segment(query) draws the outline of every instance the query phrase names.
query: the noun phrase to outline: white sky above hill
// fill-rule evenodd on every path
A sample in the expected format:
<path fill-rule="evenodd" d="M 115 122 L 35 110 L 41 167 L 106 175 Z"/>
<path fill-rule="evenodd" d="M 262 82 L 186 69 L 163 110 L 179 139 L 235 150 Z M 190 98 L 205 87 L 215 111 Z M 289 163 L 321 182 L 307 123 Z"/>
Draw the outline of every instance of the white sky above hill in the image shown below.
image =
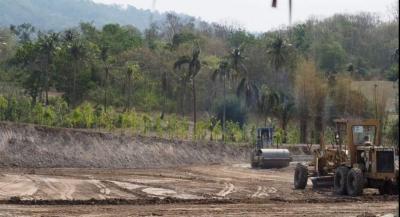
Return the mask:
<path fill-rule="evenodd" d="M 278 8 L 272 8 L 271 5 L 272 0 L 157 0 L 156 9 L 160 12 L 174 11 L 180 13 L 184 13 L 195 17 L 199 17 L 205 21 L 223 23 L 235 23 L 251 31 L 264 31 L 280 27 L 289 23 L 288 14 L 288 0 L 278 0 Z M 395 0 L 293 0 L 293 23 L 304 21 L 311 16 L 315 16 L 321 18 L 327 17 L 336 13 L 346 13 L 369 12 L 375 13 L 384 19 L 388 19 L 390 16 L 389 8 L 395 3 Z M 119 4 L 124 5 L 129 4 L 142 9 L 152 9 L 152 0 L 94 0 L 92 1 L 110 4 Z"/>

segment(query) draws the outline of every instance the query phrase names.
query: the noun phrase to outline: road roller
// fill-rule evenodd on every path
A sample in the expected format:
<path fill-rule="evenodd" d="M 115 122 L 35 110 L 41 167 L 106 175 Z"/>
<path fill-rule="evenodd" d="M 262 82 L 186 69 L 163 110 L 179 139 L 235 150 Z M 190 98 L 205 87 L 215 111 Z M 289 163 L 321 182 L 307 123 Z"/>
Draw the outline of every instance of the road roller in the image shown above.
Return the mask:
<path fill-rule="evenodd" d="M 255 145 L 251 153 L 251 164 L 252 168 L 261 168 L 265 169 L 274 168 L 280 168 L 287 167 L 292 160 L 292 158 L 288 149 L 280 149 L 273 144 L 273 132 L 274 132 L 272 127 L 265 128 L 257 128 L 257 140 Z"/>

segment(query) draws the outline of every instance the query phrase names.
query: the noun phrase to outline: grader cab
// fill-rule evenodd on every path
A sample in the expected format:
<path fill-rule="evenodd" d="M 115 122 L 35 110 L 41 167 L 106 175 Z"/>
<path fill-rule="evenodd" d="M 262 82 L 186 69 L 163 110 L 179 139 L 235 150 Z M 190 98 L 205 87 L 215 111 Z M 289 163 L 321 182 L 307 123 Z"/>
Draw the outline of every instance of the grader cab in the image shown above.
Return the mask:
<path fill-rule="evenodd" d="M 335 193 L 339 195 L 344 195 L 357 196 L 362 194 L 364 188 L 377 188 L 381 194 L 397 194 L 399 173 L 395 166 L 395 147 L 383 147 L 381 143 L 380 127 L 379 120 L 372 119 L 368 120 L 347 120 L 341 119 L 335 121 L 336 126 L 335 143 L 328 147 L 324 144 L 320 144 L 320 149 L 314 152 L 314 160 L 307 165 L 299 164 L 296 166 L 294 178 L 294 187 L 297 189 L 304 189 L 307 184 L 307 179 L 310 178 L 314 187 L 332 186 Z"/>

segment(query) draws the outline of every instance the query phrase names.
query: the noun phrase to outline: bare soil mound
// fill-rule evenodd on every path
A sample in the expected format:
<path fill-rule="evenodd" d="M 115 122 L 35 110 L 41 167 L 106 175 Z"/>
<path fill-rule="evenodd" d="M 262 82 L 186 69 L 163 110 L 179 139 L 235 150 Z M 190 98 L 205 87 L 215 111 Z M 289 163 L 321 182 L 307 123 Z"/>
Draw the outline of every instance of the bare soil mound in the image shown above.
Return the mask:
<path fill-rule="evenodd" d="M 0 122 L 0 166 L 5 167 L 50 168 L 60 167 L 65 168 L 67 167 L 82 168 L 88 167 L 93 168 L 151 168 L 170 167 L 197 164 L 230 163 L 248 160 L 249 152 L 248 148 L 241 148 L 230 145 L 215 143 L 180 141 L 169 140 L 151 137 L 133 136 L 99 132 L 90 132 L 70 129 L 52 128 L 34 125 Z"/>

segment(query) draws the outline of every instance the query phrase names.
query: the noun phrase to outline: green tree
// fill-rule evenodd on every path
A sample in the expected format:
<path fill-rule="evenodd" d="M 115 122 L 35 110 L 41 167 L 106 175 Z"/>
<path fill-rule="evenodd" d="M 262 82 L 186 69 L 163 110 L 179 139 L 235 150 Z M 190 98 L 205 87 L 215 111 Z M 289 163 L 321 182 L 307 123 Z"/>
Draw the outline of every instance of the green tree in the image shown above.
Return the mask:
<path fill-rule="evenodd" d="M 181 56 L 174 64 L 174 69 L 179 69 L 184 65 L 188 65 L 187 77 L 190 82 L 191 80 L 192 86 L 193 106 L 193 120 L 194 124 L 193 131 L 193 135 L 197 134 L 196 133 L 197 114 L 196 95 L 196 86 L 195 79 L 201 69 L 201 63 L 199 58 L 200 54 L 200 48 L 198 44 L 193 48 L 192 55 L 190 56 Z"/>
<path fill-rule="evenodd" d="M 19 67 L 24 71 L 22 80 L 22 85 L 25 89 L 25 90 L 32 99 L 32 105 L 36 104 L 38 96 L 41 101 L 42 94 L 44 87 L 44 74 L 38 60 L 39 54 L 39 47 L 37 43 L 27 42 L 18 48 L 14 57 L 12 58 L 11 63 Z"/>
<path fill-rule="evenodd" d="M 214 82 L 217 78 L 218 76 L 221 80 L 222 78 L 223 86 L 223 106 L 222 125 L 222 140 L 225 141 L 226 123 L 226 95 L 227 91 L 226 88 L 227 84 L 227 80 L 231 79 L 232 75 L 232 71 L 228 61 L 227 61 L 223 59 L 223 60 L 220 61 L 218 65 L 218 69 L 216 69 L 212 75 L 212 79 Z"/>
<path fill-rule="evenodd" d="M 18 38 L 20 43 L 24 44 L 32 41 L 32 35 L 36 32 L 36 28 L 30 24 L 28 23 L 24 23 L 18 26 L 11 25 L 10 28 L 11 32 L 15 34 Z"/>
<path fill-rule="evenodd" d="M 267 125 L 267 121 L 268 117 L 274 114 L 273 112 L 280 102 L 280 95 L 275 91 L 274 91 L 266 86 L 267 85 L 262 85 L 259 92 L 259 96 L 257 102 L 257 109 L 258 113 L 262 115 L 264 119 L 264 123 L 266 127 Z"/>
<path fill-rule="evenodd" d="M 108 47 L 110 54 L 114 55 L 122 52 L 132 48 L 138 47 L 142 45 L 142 41 L 141 34 L 139 30 L 132 26 L 126 26 L 122 27 L 118 24 L 108 24 L 103 26 L 100 38 L 101 44 L 105 45 Z"/>
<path fill-rule="evenodd" d="M 125 70 L 124 88 L 125 96 L 125 111 L 130 111 L 132 106 L 132 98 L 134 87 L 134 82 L 140 80 L 141 78 L 140 72 L 140 68 L 137 64 L 133 63 L 128 63 Z"/>
<path fill-rule="evenodd" d="M 48 92 L 49 92 L 53 76 L 54 70 L 54 66 L 53 61 L 56 54 L 56 52 L 59 47 L 58 48 L 59 38 L 59 34 L 57 33 L 50 33 L 48 34 L 39 34 L 38 44 L 39 50 L 40 59 L 43 73 L 44 73 L 44 88 L 43 86 L 45 93 L 45 104 L 48 105 L 49 103 L 49 99 Z"/>
<path fill-rule="evenodd" d="M 318 55 L 317 57 L 320 68 L 328 72 L 339 72 L 343 65 L 345 60 L 345 55 L 346 55 L 345 51 L 342 47 L 338 42 L 329 40 L 324 42 L 318 46 L 316 52 L 317 50 Z"/>
<path fill-rule="evenodd" d="M 282 141 L 283 143 L 287 143 L 287 128 L 289 121 L 293 118 L 295 110 L 295 104 L 292 98 L 287 95 L 283 93 L 279 93 L 278 95 L 279 97 L 278 104 L 276 104 L 273 110 L 274 115 L 279 121 L 280 127 L 282 130 Z"/>
<path fill-rule="evenodd" d="M 287 43 L 287 42 L 284 38 L 284 37 L 279 34 L 275 36 L 274 36 L 267 46 L 267 53 L 269 56 L 269 62 L 272 67 L 276 70 L 278 70 L 285 66 L 288 63 L 289 59 L 288 57 L 290 54 L 291 45 Z"/>
<path fill-rule="evenodd" d="M 243 127 L 247 120 L 247 112 L 246 107 L 236 95 L 229 95 L 227 98 L 225 103 L 222 101 L 217 102 L 214 106 L 213 110 L 217 119 L 220 121 L 222 120 L 223 114 L 224 109 L 226 109 L 226 119 L 227 123 L 230 122 L 234 124 L 239 124 L 240 127 Z"/>
<path fill-rule="evenodd" d="M 238 96 L 244 95 L 245 96 L 245 100 L 247 105 L 250 106 L 257 100 L 258 94 L 258 89 L 256 84 L 254 80 L 250 79 L 248 70 L 244 63 L 245 58 L 242 54 L 242 49 L 243 48 L 240 47 L 233 49 L 229 56 L 230 64 L 231 67 L 237 77 L 241 77 L 236 92 Z"/>
<path fill-rule="evenodd" d="M 100 52 L 100 60 L 102 61 L 104 70 L 103 85 L 104 95 L 103 99 L 103 103 L 104 111 L 107 112 L 108 101 L 108 97 L 109 79 L 110 70 L 109 57 L 109 48 L 106 46 L 102 46 Z"/>
<path fill-rule="evenodd" d="M 67 30 L 65 33 L 65 38 L 64 36 L 65 43 L 66 49 L 67 47 L 67 52 L 71 60 L 72 64 L 72 78 L 69 78 L 68 81 L 70 83 L 69 94 L 70 100 L 73 105 L 76 105 L 78 101 L 77 89 L 77 82 L 79 74 L 83 67 L 87 58 L 87 49 L 84 43 L 80 38 L 79 34 L 75 32 L 72 30 Z"/>
<path fill-rule="evenodd" d="M 299 25 L 295 25 L 291 31 L 292 32 L 291 36 L 291 40 L 293 43 L 293 45 L 300 54 L 302 54 L 303 57 L 307 58 L 309 57 L 309 53 L 312 43 L 312 42 L 309 35 L 310 33 L 311 32 L 307 29 L 307 25 L 305 24 L 297 24 Z"/>

